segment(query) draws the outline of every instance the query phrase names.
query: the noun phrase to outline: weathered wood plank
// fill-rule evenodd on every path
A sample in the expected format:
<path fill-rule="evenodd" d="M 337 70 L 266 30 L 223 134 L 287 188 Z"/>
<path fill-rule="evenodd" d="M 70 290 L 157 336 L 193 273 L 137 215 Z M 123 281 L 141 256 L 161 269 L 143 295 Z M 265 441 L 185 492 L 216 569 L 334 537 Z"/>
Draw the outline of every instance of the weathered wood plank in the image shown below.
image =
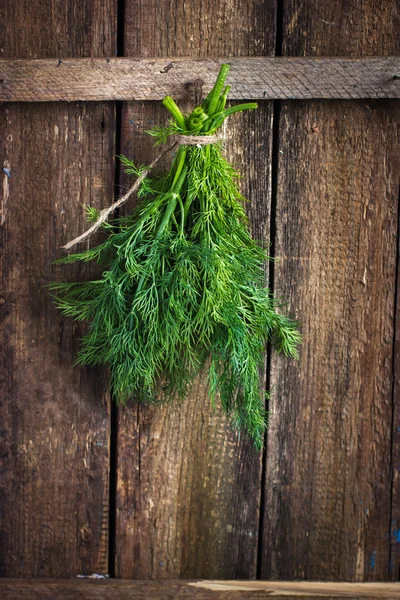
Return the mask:
<path fill-rule="evenodd" d="M 272 379 L 275 389 L 268 443 L 268 470 L 266 488 L 264 578 L 384 579 L 388 577 L 389 559 L 390 478 L 389 473 L 392 408 L 392 357 L 397 223 L 400 110 L 383 105 L 379 107 L 312 104 L 282 107 L 281 150 L 277 217 L 276 272 L 276 294 L 288 301 L 302 324 L 304 339 L 300 364 L 292 364 L 276 356 L 273 364 Z"/>
<path fill-rule="evenodd" d="M 191 394 L 182 405 L 155 408 L 130 406 L 119 411 L 117 520 L 116 541 L 116 574 L 121 577 L 145 579 L 183 577 L 255 577 L 259 520 L 259 508 L 261 485 L 261 457 L 246 438 L 238 439 L 218 408 L 213 413 L 203 383 L 200 379 Z M 125 51 L 127 55 L 197 54 L 204 57 L 209 53 L 217 56 L 272 53 L 275 39 L 275 12 L 253 1 L 239 3 L 228 0 L 220 4 L 217 13 L 213 1 L 197 3 L 157 1 L 145 4 L 135 3 L 128 5 L 125 17 Z M 262 240 L 268 239 L 270 202 L 271 104 L 266 102 L 259 110 L 230 121 L 227 127 L 227 152 L 243 176 L 244 190 L 252 199 L 250 210 L 254 233 Z M 153 142 L 143 131 L 167 120 L 167 113 L 159 104 L 135 103 L 125 105 L 122 114 L 122 152 L 140 163 L 147 163 L 154 155 Z"/>
<path fill-rule="evenodd" d="M 57 268 L 52 262 L 61 255 L 60 246 L 85 226 L 83 202 L 99 207 L 108 203 L 113 191 L 114 117 L 112 105 L 10 105 L 1 107 L 1 154 L 3 162 L 1 208 L 1 359 L 1 469 L 0 572 L 2 576 L 66 576 L 95 570 L 108 571 L 108 527 L 109 407 L 106 378 L 103 371 L 73 368 L 73 364 L 83 328 L 62 317 L 54 307 L 45 285 L 58 278 L 90 277 L 94 270 Z M 94 1 L 83 10 L 81 3 L 70 1 L 52 13 L 52 3 L 35 1 L 29 4 L 6 1 L 1 8 L 7 16 L 8 35 L 0 44 L 4 56 L 47 56 L 63 50 L 69 54 L 112 52 L 113 40 L 107 29 L 115 10 L 115 0 L 104 2 L 101 11 Z M 64 21 L 65 10 L 73 12 L 77 19 Z M 107 9 L 109 21 L 102 24 L 103 9 Z M 95 32 L 104 27 L 104 35 L 100 40 Z M 44 10 L 47 18 L 40 20 Z"/>
<path fill-rule="evenodd" d="M 285 0 L 283 4 L 283 21 L 282 52 L 284 56 L 331 57 L 345 56 L 353 58 L 378 56 L 383 57 L 399 55 L 400 20 L 397 0 L 365 0 L 361 3 L 355 2 L 344 3 L 343 0 L 332 0 L 328 3 L 321 3 L 314 0 Z"/>
<path fill-rule="evenodd" d="M 280 123 L 276 242 L 275 294 L 287 300 L 302 324 L 304 339 L 299 365 L 274 357 L 271 378 L 275 387 L 268 443 L 262 577 L 292 579 L 381 580 L 398 577 L 398 563 L 390 565 L 390 515 L 398 516 L 398 503 L 391 500 L 390 464 L 393 400 L 393 323 L 396 280 L 400 106 L 392 102 L 283 103 Z M 292 54 L 398 54 L 397 2 L 370 1 L 350 4 L 345 12 L 341 1 L 318 5 L 308 0 L 289 0 L 284 7 L 283 51 Z"/>
<path fill-rule="evenodd" d="M 350 58 L 275 57 L 271 58 L 233 58 L 229 56 L 219 59 L 204 58 L 196 60 L 173 58 L 144 59 L 126 58 L 26 60 L 0 60 L 0 101 L 15 102 L 131 100 L 158 100 L 167 95 L 182 99 L 188 95 L 187 85 L 198 77 L 204 81 L 204 88 L 207 93 L 214 83 L 221 61 L 229 62 L 232 66 L 230 80 L 232 87 L 230 99 L 289 99 L 334 98 L 348 99 L 371 98 L 400 98 L 400 57 Z"/>
<path fill-rule="evenodd" d="M 399 178 L 399 205 L 397 213 L 397 276 L 395 284 L 396 296 L 394 302 L 394 329 L 392 363 L 392 407 L 393 411 L 392 426 L 392 443 L 390 459 L 391 495 L 390 526 L 389 532 L 390 540 L 389 575 L 389 579 L 396 581 L 400 580 L 400 469 L 400 404 L 399 400 L 400 396 L 400 175 Z M 400 156 L 398 156 L 399 160 L 399 164 L 396 171 L 400 174 Z"/>
<path fill-rule="evenodd" d="M 0 580 L 0 592 L 3 600 L 66 600 L 72 598 L 82 600 L 96 600 L 101 597 L 110 600 L 170 600 L 171 598 L 205 600 L 251 599 L 260 600 L 272 596 L 278 600 L 288 600 L 301 597 L 305 600 L 330 597 L 332 599 L 387 598 L 396 599 L 400 598 L 400 584 L 374 584 L 370 583 L 354 584 L 314 582 L 275 582 L 253 581 L 185 581 L 181 580 L 159 581 L 129 581 L 116 579 L 104 581 L 44 580 Z"/>

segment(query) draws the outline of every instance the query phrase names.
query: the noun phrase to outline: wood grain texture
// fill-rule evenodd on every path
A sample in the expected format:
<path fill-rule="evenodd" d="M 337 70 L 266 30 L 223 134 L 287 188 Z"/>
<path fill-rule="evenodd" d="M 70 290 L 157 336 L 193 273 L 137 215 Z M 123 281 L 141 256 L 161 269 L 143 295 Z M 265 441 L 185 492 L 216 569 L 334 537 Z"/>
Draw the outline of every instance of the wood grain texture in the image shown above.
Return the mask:
<path fill-rule="evenodd" d="M 68 600 L 72 599 L 85 600 L 96 600 L 103 597 L 109 600 L 171 600 L 171 598 L 183 600 L 251 600 L 263 600 L 268 596 L 277 600 L 310 599 L 316 600 L 330 598 L 331 600 L 350 599 L 357 600 L 363 598 L 390 598 L 394 600 L 400 598 L 400 584 L 374 584 L 370 583 L 354 584 L 311 582 L 272 582 L 250 581 L 186 581 L 180 580 L 158 581 L 133 581 L 112 579 L 104 581 L 83 580 L 20 580 L 2 579 L 0 583 L 0 589 L 2 600 Z"/>
<path fill-rule="evenodd" d="M 83 328 L 60 316 L 52 304 L 46 285 L 56 279 L 71 280 L 94 275 L 90 269 L 56 267 L 52 262 L 61 255 L 60 246 L 84 227 L 83 202 L 99 207 L 109 202 L 112 192 L 114 142 L 114 115 L 112 105 L 43 105 L 30 106 L 10 105 L 1 107 L 1 154 L 3 162 L 1 207 L 1 367 L 1 477 L 0 572 L 2 576 L 66 576 L 95 570 L 108 571 L 108 521 L 109 406 L 105 373 L 99 370 L 73 368 Z M 3 56 L 45 56 L 60 51 L 80 55 L 91 52 L 111 51 L 113 45 L 111 37 L 99 39 L 96 32 L 106 8 L 112 22 L 114 2 L 92 3 L 91 21 L 72 22 L 63 11 L 80 16 L 80 3 L 68 2 L 57 10 L 56 2 L 3 2 L 10 34 L 1 44 Z M 41 19 L 43 11 L 57 19 Z"/>
<path fill-rule="evenodd" d="M 259 507 L 261 484 L 261 457 L 246 438 L 238 439 L 218 407 L 213 414 L 202 379 L 198 380 L 191 394 L 182 405 L 155 409 L 132 405 L 119 412 L 116 553 L 116 575 L 127 578 L 225 577 L 255 577 L 259 521 Z M 127 3 L 125 19 L 125 54 L 137 56 L 180 55 L 212 56 L 272 54 L 275 40 L 275 10 L 258 3 L 229 0 L 217 5 L 211 2 L 196 3 L 159 1 Z M 227 155 L 239 169 L 243 178 L 243 190 L 253 200 L 249 210 L 254 232 L 259 239 L 266 240 L 268 236 L 270 203 L 271 103 L 265 103 L 258 111 L 230 120 L 226 131 Z M 143 132 L 153 125 L 167 122 L 167 112 L 154 103 L 125 104 L 122 111 L 122 152 L 140 163 L 148 163 L 154 156 L 151 139 Z M 192 102 L 188 99 L 186 105 L 188 110 Z"/>
<path fill-rule="evenodd" d="M 67 0 L 63 2 L 56 0 L 42 0 L 41 2 L 28 0 L 2 0 L 2 18 L 3 26 L 0 32 L 0 55 L 2 59 L 10 58 L 33 59 L 76 57 L 95 57 L 114 56 L 116 52 L 116 14 L 117 4 L 116 0 L 87 0 L 83 3 L 79 0 Z"/>
<path fill-rule="evenodd" d="M 275 390 L 268 446 L 262 568 L 261 577 L 363 580 L 397 579 L 399 571 L 396 547 L 399 505 L 398 488 L 390 483 L 397 480 L 391 438 L 395 428 L 393 420 L 393 351 L 399 181 L 399 105 L 387 103 L 302 102 L 283 106 L 279 134 L 279 170 L 278 181 L 276 255 L 280 258 L 275 271 L 276 294 L 287 300 L 302 324 L 304 339 L 300 363 L 296 366 L 274 357 L 271 377 Z M 328 4 L 301 0 L 290 0 L 283 5 L 283 53 L 293 55 L 331 56 L 390 55 L 399 54 L 399 7 L 397 1 L 350 3 L 338 0 Z M 397 492 L 396 502 L 391 497 L 391 489 Z"/>
<path fill-rule="evenodd" d="M 222 0 L 217 4 L 212 0 L 202 0 L 202 2 L 187 2 L 183 0 L 155 1 L 127 0 L 124 17 L 124 55 L 128 57 L 166 57 L 170 56 L 203 58 L 210 57 L 269 56 L 274 55 L 276 7 L 275 2 L 264 2 L 232 0 Z"/>
<path fill-rule="evenodd" d="M 391 469 L 393 414 L 393 351 L 399 192 L 399 130 L 400 108 L 396 103 L 283 102 L 279 133 L 279 162 L 276 228 L 275 292 L 287 302 L 302 324 L 304 338 L 299 365 L 274 357 L 271 376 L 275 389 L 268 440 L 262 568 L 262 577 L 293 579 L 378 580 L 397 579 L 399 573 L 393 544 L 396 527 L 392 527 L 392 564 L 390 555 L 391 515 L 398 515 L 398 501 L 391 498 Z M 292 0 L 283 4 L 283 51 L 290 54 L 335 55 L 398 54 L 398 3 L 370 1 L 359 3 L 335 2 L 328 4 Z"/>
<path fill-rule="evenodd" d="M 222 60 L 231 64 L 230 83 L 232 87 L 228 98 L 235 100 L 246 99 L 286 99 L 339 98 L 346 99 L 369 98 L 400 98 L 400 57 L 347 59 L 337 58 L 233 58 L 195 60 L 171 58 L 147 59 L 110 58 L 88 59 L 0 60 L 0 102 L 89 101 L 116 100 L 160 100 L 167 94 L 176 99 L 186 99 L 189 87 L 194 78 L 203 80 L 204 94 L 210 90 L 216 78 Z"/>
<path fill-rule="evenodd" d="M 394 304 L 394 330 L 392 364 L 392 439 L 390 461 L 391 493 L 390 528 L 389 527 L 390 545 L 389 572 L 391 580 L 400 580 L 400 477 L 400 363 L 400 290 L 399 286 L 400 278 L 400 164 L 398 168 L 399 176 L 399 209 L 397 215 L 397 275 L 395 284 L 396 294 Z"/>
<path fill-rule="evenodd" d="M 361 2 L 356 2 L 349 0 L 331 0 L 327 2 L 318 2 L 314 0 L 283 0 L 283 30 L 282 43 L 284 56 L 309 56 L 328 57 L 343 56 L 353 57 L 386 56 L 399 55 L 400 21 L 400 7 L 397 0 L 365 0 Z"/>
<path fill-rule="evenodd" d="M 265 525 L 264 577 L 324 579 L 387 579 L 389 570 L 390 469 L 392 403 L 392 359 L 398 196 L 399 110 L 385 104 L 374 107 L 359 105 L 351 107 L 300 103 L 296 107 L 284 105 L 282 112 L 277 223 L 275 293 L 290 302 L 290 308 L 300 320 L 304 338 L 300 364 L 294 364 L 276 357 L 273 362 L 272 379 L 275 389 L 268 443 Z"/>

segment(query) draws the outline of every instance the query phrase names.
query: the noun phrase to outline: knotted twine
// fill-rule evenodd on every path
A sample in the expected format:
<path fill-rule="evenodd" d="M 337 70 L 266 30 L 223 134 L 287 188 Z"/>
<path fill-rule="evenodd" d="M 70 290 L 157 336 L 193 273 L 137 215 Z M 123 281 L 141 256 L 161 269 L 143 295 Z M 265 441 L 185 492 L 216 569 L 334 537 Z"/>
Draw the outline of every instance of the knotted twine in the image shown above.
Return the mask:
<path fill-rule="evenodd" d="M 91 227 L 82 234 L 61 247 L 65 250 L 68 250 L 77 244 L 94 234 L 116 209 L 125 204 L 130 197 L 138 190 L 142 182 L 148 175 L 157 163 L 170 151 L 174 149 L 177 145 L 196 146 L 200 147 L 206 145 L 212 144 L 221 141 L 221 137 L 217 135 L 200 136 L 190 135 L 175 135 L 172 143 L 163 150 L 150 164 L 137 179 L 127 193 L 110 206 L 100 211 L 97 221 L 91 225 Z"/>

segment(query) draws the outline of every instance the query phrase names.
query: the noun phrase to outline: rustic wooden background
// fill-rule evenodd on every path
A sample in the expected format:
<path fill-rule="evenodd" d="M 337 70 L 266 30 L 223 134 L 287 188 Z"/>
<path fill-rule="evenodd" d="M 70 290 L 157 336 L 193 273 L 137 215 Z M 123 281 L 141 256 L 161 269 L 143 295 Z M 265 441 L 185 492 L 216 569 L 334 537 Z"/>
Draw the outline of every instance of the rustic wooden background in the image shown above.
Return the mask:
<path fill-rule="evenodd" d="M 83 203 L 103 208 L 115 192 L 121 195 L 129 183 L 114 161 L 120 151 L 143 164 L 154 156 L 151 140 L 143 131 L 167 118 L 159 102 L 7 104 L 0 106 L 0 140 L 2 167 L 1 234 L 1 396 L 0 575 L 5 576 L 61 577 L 96 572 L 127 578 L 242 578 L 354 580 L 398 580 L 400 544 L 400 404 L 399 306 L 397 299 L 399 252 L 400 109 L 398 101 L 262 101 L 257 112 L 231 119 L 227 128 L 228 154 L 243 175 L 243 191 L 253 200 L 249 209 L 254 235 L 268 242 L 279 260 L 270 269 L 271 286 L 301 321 L 304 339 L 299 363 L 272 356 L 266 361 L 266 381 L 274 390 L 265 453 L 259 455 L 245 437 L 238 438 L 218 412 L 212 414 L 201 379 L 184 406 L 162 410 L 130 405 L 118 411 L 109 400 L 106 371 L 72 367 L 83 328 L 57 313 L 44 286 L 66 272 L 52 262 L 61 255 L 60 246 L 85 229 Z M 3 0 L 1 13 L 0 58 L 132 57 L 345 56 L 384 56 L 400 54 L 400 6 L 398 0 L 267 0 L 201 0 L 86 0 Z M 88 277 L 89 267 L 71 267 L 68 277 Z"/>

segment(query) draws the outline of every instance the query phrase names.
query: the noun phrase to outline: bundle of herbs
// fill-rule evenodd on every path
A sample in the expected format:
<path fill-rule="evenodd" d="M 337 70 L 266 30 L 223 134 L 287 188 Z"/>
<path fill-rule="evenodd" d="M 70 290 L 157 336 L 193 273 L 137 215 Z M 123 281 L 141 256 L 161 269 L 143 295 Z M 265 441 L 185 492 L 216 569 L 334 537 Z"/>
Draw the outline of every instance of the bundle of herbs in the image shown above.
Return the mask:
<path fill-rule="evenodd" d="M 267 251 L 251 238 L 235 169 L 223 158 L 221 144 L 215 135 L 229 114 L 258 107 L 253 102 L 225 108 L 230 86 L 224 87 L 229 65 L 222 65 L 215 85 L 201 104 L 186 118 L 171 97 L 166 97 L 163 102 L 173 117 L 168 126 L 156 128 L 149 133 L 155 137 L 157 144 L 165 144 L 170 136 L 179 136 L 179 147 L 169 173 L 161 178 L 142 177 L 147 167 L 137 168 L 128 158 L 121 157 L 127 172 L 141 179 L 138 194 L 140 201 L 130 215 L 119 219 L 113 225 L 103 222 L 102 226 L 108 235 L 101 245 L 65 257 L 59 262 L 96 261 L 104 266 L 102 277 L 92 281 L 76 283 L 57 283 L 52 285 L 57 305 L 65 315 L 90 322 L 77 359 L 78 364 L 109 364 L 112 393 L 117 402 L 124 402 L 131 396 L 143 401 L 158 402 L 186 396 L 196 375 L 204 369 L 207 374 L 209 395 L 213 403 L 218 395 L 223 409 L 237 428 L 247 430 L 258 448 L 262 447 L 266 421 L 266 392 L 260 375 L 268 341 L 278 351 L 296 358 L 300 336 L 295 323 L 281 313 L 265 284 L 265 262 L 269 259 Z M 88 208 L 88 218 L 95 222 L 100 215 L 92 208 Z"/>

